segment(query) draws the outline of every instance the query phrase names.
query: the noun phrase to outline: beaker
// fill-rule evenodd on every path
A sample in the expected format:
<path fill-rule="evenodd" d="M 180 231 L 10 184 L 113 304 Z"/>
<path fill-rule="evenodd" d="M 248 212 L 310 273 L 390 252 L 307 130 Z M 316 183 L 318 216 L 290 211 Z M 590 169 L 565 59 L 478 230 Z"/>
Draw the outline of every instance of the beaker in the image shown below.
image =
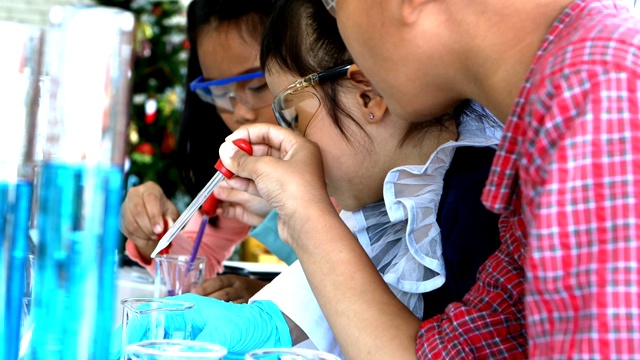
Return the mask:
<path fill-rule="evenodd" d="M 219 345 L 196 341 L 186 340 L 157 340 L 153 341 L 146 341 L 130 345 L 126 349 L 129 359 L 134 360 L 177 360 L 181 359 L 202 360 L 207 360 L 222 359 L 227 352 L 225 348 Z"/>
<path fill-rule="evenodd" d="M 341 360 L 338 356 L 317 350 L 301 348 L 266 348 L 264 349 L 259 349 L 251 351 L 245 355 L 245 360 Z"/>
<path fill-rule="evenodd" d="M 189 256 L 183 255 L 160 255 L 155 258 L 156 262 L 156 284 L 166 287 L 166 294 L 160 294 L 157 288 L 155 293 L 159 296 L 163 295 L 172 296 L 178 295 L 189 292 L 203 283 L 206 260 L 204 257 L 197 257 L 191 267 L 191 269 L 188 269 L 189 261 Z"/>
<path fill-rule="evenodd" d="M 121 359 L 127 359 L 126 349 L 128 345 L 148 340 L 162 340 L 166 339 L 179 340 L 190 340 L 191 332 L 191 323 L 185 314 L 196 306 L 191 303 L 172 300 L 168 299 L 148 298 L 128 298 L 120 301 L 123 307 Z"/>

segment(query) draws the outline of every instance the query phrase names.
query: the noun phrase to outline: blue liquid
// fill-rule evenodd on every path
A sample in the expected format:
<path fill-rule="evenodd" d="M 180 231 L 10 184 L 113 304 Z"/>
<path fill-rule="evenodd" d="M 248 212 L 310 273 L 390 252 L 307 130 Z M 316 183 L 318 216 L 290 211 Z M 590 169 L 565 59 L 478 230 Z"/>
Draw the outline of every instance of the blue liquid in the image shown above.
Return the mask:
<path fill-rule="evenodd" d="M 17 359 L 20 341 L 21 324 L 26 277 L 26 261 L 28 254 L 28 231 L 31 203 L 32 183 L 23 181 L 16 182 L 0 182 L 0 262 L 2 289 L 0 296 L 0 312 L 4 324 L 0 331 L 1 336 L 0 351 L 4 359 Z"/>
<path fill-rule="evenodd" d="M 39 236 L 35 262 L 36 268 L 32 310 L 34 325 L 29 355 L 30 359 L 107 359 L 115 304 L 116 253 L 120 235 L 118 224 L 122 192 L 123 173 L 120 168 L 113 167 L 105 168 L 53 163 L 42 165 L 38 179 L 36 192 L 38 197 L 36 219 Z"/>

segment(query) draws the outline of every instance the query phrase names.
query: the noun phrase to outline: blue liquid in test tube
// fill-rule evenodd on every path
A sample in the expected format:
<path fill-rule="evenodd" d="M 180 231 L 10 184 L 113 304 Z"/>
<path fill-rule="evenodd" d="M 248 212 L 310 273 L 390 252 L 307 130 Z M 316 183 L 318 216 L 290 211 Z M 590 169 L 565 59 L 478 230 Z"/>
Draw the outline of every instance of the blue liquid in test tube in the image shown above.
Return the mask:
<path fill-rule="evenodd" d="M 116 299 L 117 250 L 121 237 L 119 227 L 119 213 L 123 192 L 123 170 L 128 114 L 131 55 L 134 18 L 130 12 L 108 7 L 69 5 L 53 7 L 50 12 L 43 72 L 49 81 L 48 111 L 44 119 L 38 119 L 38 125 L 45 123 L 46 134 L 34 184 L 34 222 L 37 235 L 32 313 L 33 327 L 27 359 L 95 360 L 108 359 Z"/>
<path fill-rule="evenodd" d="M 39 359 L 51 358 L 62 359 L 97 359 L 107 356 L 115 296 L 116 252 L 120 238 L 118 223 L 119 209 L 122 198 L 122 170 L 117 167 L 106 168 L 58 163 L 44 163 L 40 169 L 38 195 L 38 223 L 39 243 L 37 249 L 36 275 L 37 279 L 34 309 L 34 323 L 32 357 Z"/>
<path fill-rule="evenodd" d="M 4 332 L 4 348 L 2 353 L 9 359 L 17 359 L 19 347 L 24 304 L 23 300 L 27 273 L 28 241 L 28 230 L 31 206 L 32 184 L 27 181 L 18 180 L 17 182 L 0 182 L 0 244 L 2 244 L 2 255 L 3 268 L 7 268 L 6 279 L 6 288 L 3 298 L 6 302 L 3 307 L 5 311 Z"/>
<path fill-rule="evenodd" d="M 31 211 L 35 138 L 35 124 L 37 111 L 38 89 L 42 43 L 42 29 L 24 24 L 0 21 L 0 34 L 11 34 L 0 38 L 0 48 L 2 52 L 0 59 L 0 108 L 2 112 L 0 138 L 0 314 L 3 324 L 0 328 L 0 358 L 12 360 L 19 358 L 19 348 L 23 321 L 28 309 L 25 305 L 27 277 L 31 277 L 27 267 L 30 249 L 28 235 Z"/>

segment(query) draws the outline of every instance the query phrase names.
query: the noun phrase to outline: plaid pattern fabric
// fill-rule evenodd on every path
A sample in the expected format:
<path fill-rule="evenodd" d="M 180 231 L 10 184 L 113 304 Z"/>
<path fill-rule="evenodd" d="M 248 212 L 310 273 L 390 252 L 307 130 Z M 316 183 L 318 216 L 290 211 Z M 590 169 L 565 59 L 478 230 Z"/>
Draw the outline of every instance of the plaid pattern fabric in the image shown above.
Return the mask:
<path fill-rule="evenodd" d="M 527 271 L 525 304 L 530 357 L 535 358 L 580 359 L 640 359 L 640 52 L 640 22 L 629 15 L 626 7 L 610 1 L 579 0 L 570 5 L 551 28 L 535 59 L 508 123 L 483 199 L 488 208 L 498 212 L 512 211 L 514 202 L 521 198 L 525 226 L 519 229 L 528 246 L 525 262 Z"/>
<path fill-rule="evenodd" d="M 626 7 L 611 1 L 577 0 L 568 7 L 551 28 L 535 59 L 506 127 L 483 198 L 488 208 L 501 214 L 503 245 L 480 270 L 477 283 L 460 303 L 451 304 L 442 315 L 423 323 L 417 339 L 417 353 L 420 358 L 503 358 L 596 359 L 640 359 L 640 51 L 640 22 L 629 15 Z M 523 330 L 524 309 L 526 313 L 526 336 Z M 525 264 L 528 275 L 523 279 Z"/>
<path fill-rule="evenodd" d="M 444 314 L 423 322 L 417 338 L 417 354 L 419 359 L 472 359 L 487 358 L 520 359 L 525 358 L 527 343 L 524 319 L 524 304 L 522 300 L 524 293 L 524 270 L 521 264 L 525 253 L 523 233 L 524 223 L 522 215 L 517 211 L 509 211 L 501 216 L 499 224 L 503 243 L 496 253 L 489 258 L 479 270 L 477 282 L 466 295 L 461 303 L 450 304 L 445 310 Z"/>

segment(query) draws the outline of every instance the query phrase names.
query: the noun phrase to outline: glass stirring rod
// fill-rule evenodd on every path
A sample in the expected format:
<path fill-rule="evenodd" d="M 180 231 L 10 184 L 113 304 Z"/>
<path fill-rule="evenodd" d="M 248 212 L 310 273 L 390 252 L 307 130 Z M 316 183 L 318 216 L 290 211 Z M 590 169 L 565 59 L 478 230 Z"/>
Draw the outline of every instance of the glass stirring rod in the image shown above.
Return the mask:
<path fill-rule="evenodd" d="M 235 175 L 230 171 L 226 169 L 219 159 L 215 166 L 218 171 L 199 193 L 171 227 L 169 229 L 160 240 L 158 244 L 152 253 L 150 258 L 154 258 L 162 250 L 167 247 L 179 232 L 186 224 L 209 196 L 221 181 L 226 178 L 230 178 Z M 248 141 L 241 139 L 233 141 L 234 145 L 249 155 L 253 155 L 253 149 L 251 145 Z"/>

